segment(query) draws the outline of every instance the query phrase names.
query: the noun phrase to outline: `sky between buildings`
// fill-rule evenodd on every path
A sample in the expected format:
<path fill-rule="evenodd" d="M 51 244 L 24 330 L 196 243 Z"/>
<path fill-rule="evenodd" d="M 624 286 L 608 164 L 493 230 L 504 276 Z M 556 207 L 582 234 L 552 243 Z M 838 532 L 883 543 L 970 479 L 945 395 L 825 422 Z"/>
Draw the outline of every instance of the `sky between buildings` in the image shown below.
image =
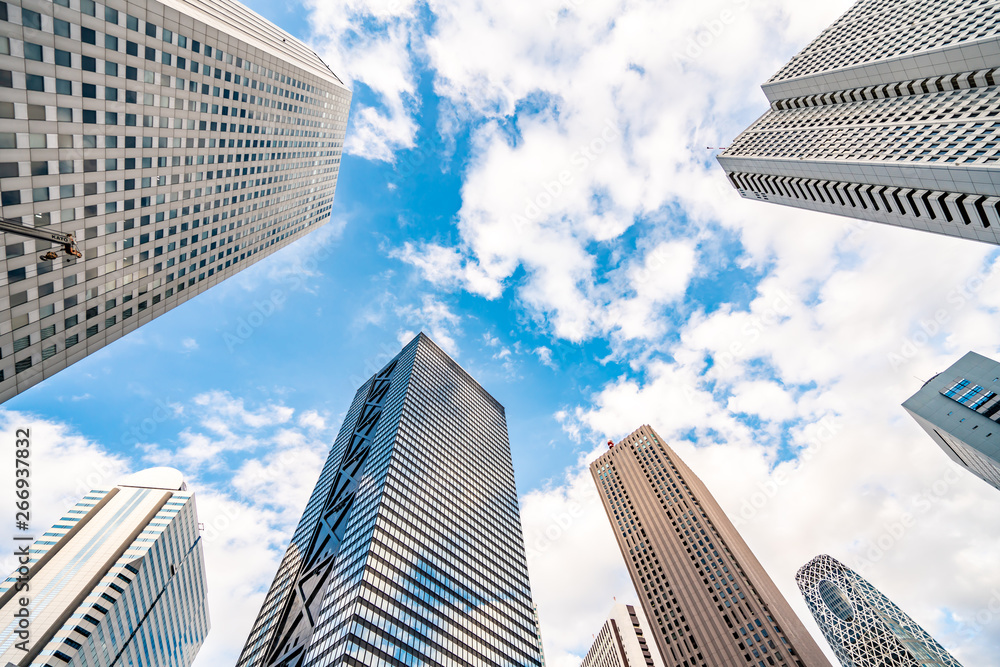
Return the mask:
<path fill-rule="evenodd" d="M 89 489 L 153 464 L 184 470 L 205 525 L 213 631 L 195 665 L 233 664 L 356 387 L 423 329 L 506 406 L 532 576 L 548 665 L 576 667 L 614 602 L 636 600 L 585 465 L 605 444 L 649 422 L 706 481 L 812 632 L 819 634 L 793 584 L 794 571 L 818 553 L 828 553 L 859 571 L 925 626 L 968 667 L 992 664 L 1000 649 L 1000 494 L 953 466 L 898 405 L 928 379 L 970 349 L 997 357 L 998 252 L 990 246 L 743 201 L 731 190 L 707 147 L 724 146 L 767 108 L 758 86 L 852 3 L 799 0 L 519 0 L 507 2 L 360 0 L 284 4 L 253 0 L 249 6 L 312 44 L 355 93 L 333 217 L 327 226 L 0 407 L 4 433 L 32 424 L 37 481 L 35 526 L 41 530 Z"/>

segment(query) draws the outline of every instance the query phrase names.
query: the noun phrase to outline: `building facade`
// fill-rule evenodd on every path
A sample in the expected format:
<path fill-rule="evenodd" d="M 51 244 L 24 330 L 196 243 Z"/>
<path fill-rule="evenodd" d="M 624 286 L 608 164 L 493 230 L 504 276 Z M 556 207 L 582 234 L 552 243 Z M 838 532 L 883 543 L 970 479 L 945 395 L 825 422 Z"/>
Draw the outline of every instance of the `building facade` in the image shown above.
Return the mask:
<path fill-rule="evenodd" d="M 904 408 L 952 460 L 994 487 L 1000 490 L 1000 381 L 1000 363 L 970 351 L 953 365 L 927 382 L 921 389 L 903 404 Z"/>
<path fill-rule="evenodd" d="M 704 484 L 649 426 L 642 426 L 592 463 L 590 469 L 653 634 L 652 638 L 668 667 L 722 667 L 749 666 L 828 667 L 829 662 Z"/>
<path fill-rule="evenodd" d="M 962 667 L 959 663 L 922 628 L 885 596 L 859 575 L 830 556 L 823 555 L 812 560 L 797 573 L 796 581 L 818 625 L 844 667 Z"/>
<path fill-rule="evenodd" d="M 968 0 L 860 0 L 762 87 L 772 107 L 718 157 L 733 186 L 747 198 L 996 244 L 1000 242 L 1000 121 L 997 117 L 1000 112 L 1000 9 L 993 3 Z"/>
<path fill-rule="evenodd" d="M 7 399 L 323 225 L 330 217 L 351 94 L 318 56 L 293 37 L 232 0 L 53 0 L 14 0 L 0 3 L 0 217 L 28 226 L 73 233 L 83 257 L 78 260 L 49 243 L 5 232 L 0 260 L 0 400 Z"/>
<path fill-rule="evenodd" d="M 308 667 L 390 665 L 477 665 L 539 667 L 539 645 L 503 407 L 425 335 L 421 333 L 358 391 L 240 657 L 238 667 Z"/>
<path fill-rule="evenodd" d="M 188 667 L 194 660 L 210 628 L 203 550 L 193 492 L 188 491 L 178 470 L 155 468 L 136 473 L 114 488 L 91 491 L 34 544 L 15 536 L 16 549 L 20 548 L 21 568 L 0 584 L 0 664 L 7 666 L 68 665 L 72 667 L 107 667 L 136 664 L 145 667 Z"/>
<path fill-rule="evenodd" d="M 632 606 L 618 603 L 614 606 L 610 615 L 598 634 L 581 667 L 663 667 L 663 662 L 655 646 L 651 646 L 647 637 L 651 636 L 651 631 L 641 611 Z"/>

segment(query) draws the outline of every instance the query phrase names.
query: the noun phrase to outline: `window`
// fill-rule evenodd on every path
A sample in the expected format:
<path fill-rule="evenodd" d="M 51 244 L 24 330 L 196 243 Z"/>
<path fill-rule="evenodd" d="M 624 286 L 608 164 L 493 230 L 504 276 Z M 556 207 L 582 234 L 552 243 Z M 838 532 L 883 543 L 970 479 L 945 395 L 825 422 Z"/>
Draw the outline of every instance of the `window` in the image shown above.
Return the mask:
<path fill-rule="evenodd" d="M 54 35 L 70 38 L 70 24 L 66 21 L 58 19 L 53 19 L 54 29 Z"/>
<path fill-rule="evenodd" d="M 59 94 L 68 95 L 72 95 L 72 85 L 71 81 L 63 79 L 56 79 L 56 92 Z"/>
<path fill-rule="evenodd" d="M 23 46 L 24 48 L 24 57 L 28 60 L 43 62 L 43 51 L 41 45 L 28 42 L 24 42 Z"/>
<path fill-rule="evenodd" d="M 26 85 L 26 89 L 31 91 L 44 92 L 44 76 L 27 74 L 25 75 Z"/>
<path fill-rule="evenodd" d="M 19 176 L 19 172 L 18 163 L 14 162 L 4 162 L 0 164 L 0 178 L 7 178 Z"/>
<path fill-rule="evenodd" d="M 61 66 L 67 67 L 71 67 L 71 56 L 70 52 L 61 50 L 59 49 L 55 49 L 55 64 Z"/>
<path fill-rule="evenodd" d="M 41 19 L 41 15 L 37 12 L 25 9 L 22 8 L 22 23 L 24 27 L 38 30 L 42 30 Z"/>
<path fill-rule="evenodd" d="M 83 43 L 92 44 L 96 45 L 96 33 L 93 29 L 81 27 L 81 40 Z"/>

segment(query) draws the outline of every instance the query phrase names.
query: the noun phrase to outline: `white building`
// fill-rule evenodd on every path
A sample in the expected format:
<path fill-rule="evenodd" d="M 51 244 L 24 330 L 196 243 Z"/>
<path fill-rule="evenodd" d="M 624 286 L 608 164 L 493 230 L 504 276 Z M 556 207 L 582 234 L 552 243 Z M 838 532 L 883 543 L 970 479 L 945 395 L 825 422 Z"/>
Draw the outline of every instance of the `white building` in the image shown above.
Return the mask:
<path fill-rule="evenodd" d="M 0 217 L 26 225 L 73 233 L 83 257 L 78 261 L 50 243 L 5 232 L 0 267 L 0 401 L 9 398 L 324 224 L 330 217 L 351 94 L 317 55 L 296 39 L 232 0 L 104 0 L 16 0 L 0 3 Z M 53 260 L 39 257 L 51 250 L 60 256 Z"/>
<path fill-rule="evenodd" d="M 796 576 L 796 581 L 817 623 L 843 667 L 961 667 L 960 663 L 952 656 L 918 624 L 877 589 L 855 572 L 830 556 L 823 555 L 817 557 L 801 568 Z"/>
<path fill-rule="evenodd" d="M 652 633 L 642 612 L 633 606 L 619 603 L 614 606 L 608 619 L 597 636 L 581 667 L 665 667 L 652 638 Z"/>
<path fill-rule="evenodd" d="M 187 667 L 192 663 L 209 630 L 204 559 L 193 492 L 187 491 L 179 471 L 156 467 L 133 475 L 114 488 L 91 491 L 27 550 L 21 568 L 0 584 L 0 664 L 17 667 L 66 664 L 72 667 L 110 667 L 114 665 L 141 665 L 145 667 Z"/>
<path fill-rule="evenodd" d="M 902 405 L 905 409 L 952 460 L 994 487 L 1000 490 L 1000 394 L 1000 363 L 970 351 L 945 371 L 935 376 Z"/>
<path fill-rule="evenodd" d="M 762 87 L 772 108 L 735 140 L 718 159 L 742 197 L 992 243 L 1000 243 L 1000 86 L 1000 8 L 994 3 L 946 0 L 860 0 Z"/>

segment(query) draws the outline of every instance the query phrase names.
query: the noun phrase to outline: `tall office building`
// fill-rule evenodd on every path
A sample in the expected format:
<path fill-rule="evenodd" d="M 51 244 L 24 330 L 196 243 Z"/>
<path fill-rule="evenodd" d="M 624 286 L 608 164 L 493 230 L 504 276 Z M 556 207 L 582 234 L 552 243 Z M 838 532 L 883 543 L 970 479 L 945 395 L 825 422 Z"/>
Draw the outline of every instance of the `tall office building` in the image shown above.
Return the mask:
<path fill-rule="evenodd" d="M 817 623 L 844 667 L 962 667 L 959 663 L 924 630 L 885 596 L 859 575 L 830 556 L 822 555 L 812 560 L 797 573 L 796 580 Z"/>
<path fill-rule="evenodd" d="M 667 667 L 720 667 L 749 666 L 828 667 L 828 661 L 707 488 L 649 426 L 642 426 L 592 463 L 590 468 L 657 645 Z"/>
<path fill-rule="evenodd" d="M 580 667 L 663 667 L 664 663 L 655 646 L 650 646 L 646 638 L 652 633 L 641 611 L 630 605 L 619 604 L 615 605 L 608 619 L 605 623 Z"/>
<path fill-rule="evenodd" d="M 1000 123 L 997 116 L 1000 105 L 1000 6 L 980 0 L 861 0 L 762 86 L 772 108 L 735 140 L 718 159 L 742 197 L 997 244 L 1000 240 Z"/>
<path fill-rule="evenodd" d="M 145 667 L 184 667 L 191 665 L 209 630 L 204 558 L 193 492 L 188 491 L 178 470 L 155 467 L 135 474 L 111 489 L 91 491 L 34 544 L 14 537 L 22 567 L 0 584 L 0 665 L 19 667 L 34 665 L 68 665 L 72 667 L 110 667 L 128 664 Z"/>
<path fill-rule="evenodd" d="M 970 351 L 945 371 L 932 378 L 915 394 L 902 404 L 904 408 L 944 451 L 954 461 L 996 488 L 1000 489 L 1000 376 L 1000 363 Z"/>
<path fill-rule="evenodd" d="M 238 667 L 307 667 L 391 665 L 467 665 L 534 667 L 540 665 L 539 647 L 503 407 L 425 335 L 419 334 L 389 364 L 359 388 L 239 660 Z"/>
<path fill-rule="evenodd" d="M 318 56 L 296 39 L 232 0 L 53 0 L 7 0 L 0 9 L 0 217 L 31 227 L 74 234 L 83 257 L 77 260 L 52 243 L 6 231 L 0 261 L 0 400 L 5 400 L 321 226 L 330 218 L 351 94 Z"/>

